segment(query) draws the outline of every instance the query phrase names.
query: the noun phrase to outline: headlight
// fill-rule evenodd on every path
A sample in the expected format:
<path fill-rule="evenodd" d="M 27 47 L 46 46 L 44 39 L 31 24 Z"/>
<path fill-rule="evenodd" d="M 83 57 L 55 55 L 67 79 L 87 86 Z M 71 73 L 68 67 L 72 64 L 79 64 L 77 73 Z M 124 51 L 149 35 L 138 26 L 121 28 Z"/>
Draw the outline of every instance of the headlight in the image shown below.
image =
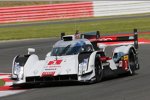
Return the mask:
<path fill-rule="evenodd" d="M 14 74 L 18 75 L 20 71 L 20 67 L 18 62 L 17 64 L 15 61 L 13 72 L 14 70 Z"/>
<path fill-rule="evenodd" d="M 24 70 L 23 66 L 20 66 L 18 62 L 17 64 L 15 61 L 13 69 L 14 76 L 15 74 L 18 79 L 19 80 L 23 79 L 23 70 Z"/>
<path fill-rule="evenodd" d="M 79 75 L 85 74 L 86 69 L 87 71 L 88 63 L 88 59 L 84 59 L 84 61 L 83 62 L 79 64 Z"/>

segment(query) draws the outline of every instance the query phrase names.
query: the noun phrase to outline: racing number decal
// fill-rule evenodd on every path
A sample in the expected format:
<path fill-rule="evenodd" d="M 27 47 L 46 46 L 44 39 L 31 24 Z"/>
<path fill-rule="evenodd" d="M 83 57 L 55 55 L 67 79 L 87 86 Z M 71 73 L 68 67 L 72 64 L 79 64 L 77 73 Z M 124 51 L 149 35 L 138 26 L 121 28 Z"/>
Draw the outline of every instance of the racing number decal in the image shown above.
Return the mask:
<path fill-rule="evenodd" d="M 62 61 L 63 60 L 52 60 L 54 61 L 49 61 L 48 65 L 60 65 Z"/>

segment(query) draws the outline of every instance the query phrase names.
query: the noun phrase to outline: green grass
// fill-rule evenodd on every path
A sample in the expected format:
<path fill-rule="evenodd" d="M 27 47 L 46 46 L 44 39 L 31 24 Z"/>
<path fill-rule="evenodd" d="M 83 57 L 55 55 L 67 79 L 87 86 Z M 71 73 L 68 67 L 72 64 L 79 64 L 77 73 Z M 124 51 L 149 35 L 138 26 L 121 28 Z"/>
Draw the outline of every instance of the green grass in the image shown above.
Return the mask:
<path fill-rule="evenodd" d="M 0 79 L 0 86 L 4 86 L 5 82 L 4 81 Z"/>
<path fill-rule="evenodd" d="M 16 1 L 18 0 L 14 1 L 8 1 L 2 0 L 4 1 L 0 1 L 0 7 L 11 7 L 20 6 L 24 6 L 37 5 L 50 4 L 64 3 L 71 2 L 76 2 L 74 1 L 52 1 L 54 0 L 50 1 L 41 1 L 43 0 L 39 1 Z"/>
<path fill-rule="evenodd" d="M 140 31 L 150 31 L 150 18 L 146 17 L 148 18 L 144 17 L 146 18 L 137 18 L 119 19 L 103 20 L 98 21 L 88 22 L 81 22 L 75 23 L 77 22 L 72 23 L 58 24 L 40 25 L 36 26 L 24 26 L 4 28 L 0 28 L 0 40 L 20 39 L 37 38 L 57 37 L 59 36 L 61 32 L 65 32 L 68 34 L 75 34 L 73 33 L 77 30 L 80 30 L 80 32 L 86 32 L 100 30 L 102 34 L 103 33 L 115 33 L 128 32 L 132 32 L 133 30 L 133 28 L 137 28 Z M 150 36 L 148 35 L 143 36 L 149 38 L 150 38 Z"/>
<path fill-rule="evenodd" d="M 36 5 L 49 4 L 49 2 L 47 1 L 0 1 L 0 7 L 8 7 L 21 6 L 25 6 Z"/>

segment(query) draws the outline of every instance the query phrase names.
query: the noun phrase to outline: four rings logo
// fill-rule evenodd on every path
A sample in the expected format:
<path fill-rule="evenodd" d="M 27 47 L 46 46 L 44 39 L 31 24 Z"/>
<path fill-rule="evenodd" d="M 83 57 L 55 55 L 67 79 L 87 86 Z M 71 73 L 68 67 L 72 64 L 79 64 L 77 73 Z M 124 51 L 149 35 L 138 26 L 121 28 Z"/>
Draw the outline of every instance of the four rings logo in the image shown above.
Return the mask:
<path fill-rule="evenodd" d="M 52 60 L 54 61 L 49 61 L 48 65 L 60 65 L 62 62 L 62 60 Z"/>

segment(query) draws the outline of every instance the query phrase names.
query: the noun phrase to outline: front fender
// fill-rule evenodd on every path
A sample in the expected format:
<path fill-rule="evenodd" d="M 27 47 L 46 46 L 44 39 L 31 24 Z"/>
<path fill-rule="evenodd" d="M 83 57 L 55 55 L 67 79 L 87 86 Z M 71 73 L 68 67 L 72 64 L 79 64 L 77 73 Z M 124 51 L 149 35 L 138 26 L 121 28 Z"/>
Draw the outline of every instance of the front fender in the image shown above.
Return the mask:
<path fill-rule="evenodd" d="M 88 65 L 85 69 L 84 66 L 79 66 L 79 73 L 78 76 L 79 74 L 78 80 L 80 81 L 84 81 L 91 80 L 95 75 L 95 57 L 97 53 L 97 51 L 91 53 L 88 53 L 91 55 L 88 57 L 88 64 L 86 65 Z M 86 58 L 87 60 L 87 58 L 83 55 L 85 54 L 82 55 L 85 57 L 85 58 L 83 58 L 84 59 Z M 79 61 L 79 65 L 80 65 L 80 59 Z"/>
<path fill-rule="evenodd" d="M 95 65 L 95 60 L 97 52 L 96 50 L 95 52 L 93 52 L 90 56 L 89 61 L 88 70 L 92 70 L 95 71 L 95 67 L 94 69 Z"/>
<path fill-rule="evenodd" d="M 15 79 L 19 77 L 20 76 L 21 77 L 23 77 L 19 75 L 23 73 L 23 69 L 25 64 L 27 60 L 30 55 L 26 55 L 22 56 L 18 55 L 15 57 L 14 57 L 12 65 L 12 78 Z"/>
<path fill-rule="evenodd" d="M 30 56 L 27 61 L 25 65 L 24 66 L 24 77 L 36 76 L 40 76 L 41 74 L 42 69 L 45 63 L 44 64 L 45 60 L 39 60 L 39 57 L 36 55 L 34 54 Z"/>
<path fill-rule="evenodd" d="M 129 54 L 130 49 L 132 49 L 136 55 L 137 53 L 133 45 L 126 45 L 124 46 L 120 46 L 115 48 L 113 52 L 113 56 L 112 57 L 115 62 L 118 63 L 119 60 L 120 62 L 121 58 L 122 57 L 126 55 L 130 55 Z"/>

